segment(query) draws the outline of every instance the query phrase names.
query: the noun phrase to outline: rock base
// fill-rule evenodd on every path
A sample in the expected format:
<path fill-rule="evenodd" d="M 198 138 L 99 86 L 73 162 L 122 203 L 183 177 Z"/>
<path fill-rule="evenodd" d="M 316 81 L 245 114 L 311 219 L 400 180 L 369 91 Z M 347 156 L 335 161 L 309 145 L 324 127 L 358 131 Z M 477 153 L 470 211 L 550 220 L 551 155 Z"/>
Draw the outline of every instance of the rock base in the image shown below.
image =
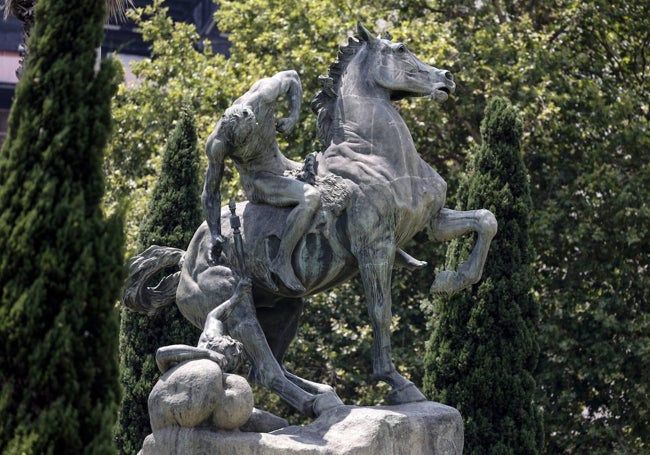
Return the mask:
<path fill-rule="evenodd" d="M 146 438 L 141 455 L 189 455 L 212 454 L 263 455 L 301 455 L 306 454 L 354 455 L 461 455 L 463 448 L 463 427 L 461 415 L 456 409 L 434 402 L 421 402 L 402 405 L 369 407 L 342 406 L 328 410 L 307 426 L 291 426 L 268 433 L 250 433 L 238 431 L 213 431 L 203 428 L 183 428 L 177 427 L 161 429 Z"/>

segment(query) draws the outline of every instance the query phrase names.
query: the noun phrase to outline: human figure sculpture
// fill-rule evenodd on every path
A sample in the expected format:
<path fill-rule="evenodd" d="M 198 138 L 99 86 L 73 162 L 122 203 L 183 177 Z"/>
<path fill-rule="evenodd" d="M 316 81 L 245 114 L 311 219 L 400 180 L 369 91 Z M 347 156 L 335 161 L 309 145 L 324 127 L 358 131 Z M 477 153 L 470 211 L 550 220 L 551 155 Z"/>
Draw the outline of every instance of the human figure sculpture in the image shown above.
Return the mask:
<path fill-rule="evenodd" d="M 174 426 L 190 428 L 207 426 L 217 429 L 232 430 L 243 426 L 253 415 L 253 400 L 251 388 L 243 377 L 227 373 L 236 369 L 243 359 L 242 344 L 226 334 L 228 320 L 237 308 L 241 309 L 244 300 L 251 297 L 251 279 L 241 278 L 238 283 L 232 296 L 209 313 L 197 347 L 179 344 L 161 347 L 156 351 L 156 363 L 163 376 L 154 387 L 149 397 L 149 413 L 153 431 Z M 192 388 L 192 394 L 184 393 L 188 388 Z M 240 314 L 236 319 L 243 320 Z M 254 311 L 251 305 L 249 311 Z"/>
<path fill-rule="evenodd" d="M 277 393 L 283 400 L 310 417 L 342 404 L 331 387 L 300 378 L 285 369 L 283 359 L 298 329 L 305 296 L 329 289 L 359 274 L 363 285 L 369 317 L 373 331 L 373 376 L 389 385 L 388 403 L 401 404 L 425 400 L 424 395 L 394 368 L 391 346 L 391 272 L 398 263 L 418 263 L 399 249 L 422 231 L 433 241 L 447 241 L 475 231 L 477 240 L 468 258 L 456 269 L 439 272 L 430 288 L 433 293 L 452 294 L 479 281 L 491 242 L 497 230 L 496 218 L 487 209 L 457 211 L 445 208 L 447 184 L 419 155 L 405 121 L 390 102 L 410 96 L 426 96 L 442 103 L 456 88 L 450 72 L 424 64 L 403 44 L 373 36 L 359 24 L 356 37 L 340 48 L 337 61 L 333 63 L 311 107 L 318 115 L 319 136 L 324 148 L 315 155 L 316 185 L 320 189 L 323 203 L 293 248 L 293 272 L 305 291 L 298 291 L 292 286 L 270 286 L 267 277 L 273 250 L 280 243 L 293 208 L 243 202 L 238 204 L 246 266 L 252 280 L 252 295 L 234 307 L 227 333 L 242 343 L 252 368 L 249 378 Z M 220 259 L 215 263 L 215 233 L 228 239 L 233 230 L 216 231 L 214 226 L 226 223 L 231 211 L 211 206 L 208 222 L 199 227 L 186 251 L 165 247 L 152 247 L 131 261 L 131 283 L 127 286 L 123 303 L 136 311 L 149 312 L 175 302 L 184 316 L 200 329 L 213 309 L 231 297 L 237 285 L 239 253 L 230 240 L 223 243 Z M 155 288 L 149 281 L 160 271 L 182 262 L 181 272 L 169 275 Z M 248 306 L 255 309 L 255 318 L 237 315 Z M 255 141 L 277 145 L 273 138 L 267 136 Z M 216 157 L 228 156 L 214 144 Z M 258 179 L 243 184 L 252 191 Z M 222 158 L 212 159 L 212 173 Z M 260 96 L 253 91 L 242 98 Z M 275 134 L 271 128 L 263 128 L 264 133 Z M 259 123 L 261 116 L 248 108 L 252 112 Z M 260 110 L 271 115 L 268 106 Z"/>
<path fill-rule="evenodd" d="M 238 283 L 232 296 L 211 311 L 207 316 L 204 327 L 196 347 L 184 345 L 172 345 L 159 348 L 156 354 L 156 362 L 160 372 L 164 373 L 177 364 L 187 360 L 208 359 L 214 361 L 226 372 L 234 371 L 243 360 L 243 351 L 241 343 L 228 336 L 226 326 L 228 320 L 233 312 L 242 302 L 246 298 L 250 298 L 252 285 L 250 278 L 241 278 Z M 244 319 L 239 315 L 237 320 Z M 255 317 L 252 313 L 247 317 Z"/>
<path fill-rule="evenodd" d="M 221 234 L 221 201 L 220 186 L 226 158 L 231 158 L 239 174 L 244 191 L 249 201 L 283 207 L 293 207 L 286 220 L 277 254 L 269 266 L 269 271 L 276 275 L 290 290 L 304 292 L 305 288 L 295 274 L 291 264 L 291 255 L 297 243 L 304 234 L 313 216 L 320 207 L 320 195 L 318 190 L 309 183 L 284 175 L 288 171 L 301 169 L 302 165 L 285 157 L 279 149 L 276 137 L 276 130 L 288 135 L 297 122 L 303 93 L 300 80 L 296 71 L 284 71 L 258 81 L 225 112 L 207 141 L 206 150 L 209 163 L 202 196 L 203 210 L 210 229 L 212 245 L 209 252 L 209 259 L 212 264 L 216 264 L 221 253 L 224 240 Z M 286 95 L 289 100 L 289 116 L 275 121 L 275 105 L 278 99 Z M 265 276 L 267 286 L 275 287 L 270 276 Z"/>

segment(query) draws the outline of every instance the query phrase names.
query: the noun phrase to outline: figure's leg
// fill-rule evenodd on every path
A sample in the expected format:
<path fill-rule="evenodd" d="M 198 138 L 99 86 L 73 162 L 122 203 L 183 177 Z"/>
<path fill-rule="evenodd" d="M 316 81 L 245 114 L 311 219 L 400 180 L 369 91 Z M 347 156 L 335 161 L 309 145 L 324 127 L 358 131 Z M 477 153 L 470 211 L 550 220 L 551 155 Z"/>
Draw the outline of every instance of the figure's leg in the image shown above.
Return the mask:
<path fill-rule="evenodd" d="M 320 194 L 313 186 L 290 178 L 271 175 L 263 175 L 253 181 L 259 201 L 278 206 L 295 206 L 290 212 L 281 235 L 279 249 L 270 266 L 270 270 L 290 289 L 297 292 L 304 292 L 305 288 L 295 274 L 291 261 L 293 250 L 306 231 L 314 215 L 321 205 Z"/>
<path fill-rule="evenodd" d="M 291 261 L 293 251 L 296 245 L 302 236 L 306 231 L 315 213 L 320 207 L 321 203 L 320 198 L 320 194 L 313 186 L 306 184 L 302 184 L 300 199 L 287 218 L 284 229 L 281 236 L 278 252 L 270 266 L 271 271 L 277 275 L 285 284 L 289 288 L 297 292 L 304 292 L 305 288 L 295 274 Z"/>
<path fill-rule="evenodd" d="M 439 273 L 431 287 L 431 292 L 450 295 L 469 286 L 478 282 L 481 276 L 491 241 L 497 231 L 497 222 L 493 214 L 487 210 L 459 211 L 443 208 L 431 221 L 428 232 L 429 236 L 436 240 L 446 241 L 456 238 L 473 231 L 477 232 L 477 241 L 468 259 L 459 266 L 457 271 L 443 271 Z"/>

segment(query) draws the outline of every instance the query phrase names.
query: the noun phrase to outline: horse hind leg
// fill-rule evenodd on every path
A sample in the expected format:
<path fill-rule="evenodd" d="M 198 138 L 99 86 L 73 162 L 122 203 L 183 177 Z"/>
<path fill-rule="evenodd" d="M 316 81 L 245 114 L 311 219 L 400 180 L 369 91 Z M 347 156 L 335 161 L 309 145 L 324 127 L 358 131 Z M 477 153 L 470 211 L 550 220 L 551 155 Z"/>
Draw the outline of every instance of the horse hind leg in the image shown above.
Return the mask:
<path fill-rule="evenodd" d="M 435 240 L 446 241 L 459 237 L 473 231 L 478 233 L 476 242 L 467 260 L 461 264 L 456 271 L 445 270 L 439 273 L 431 287 L 431 292 L 435 294 L 442 294 L 451 295 L 479 281 L 481 277 L 491 241 L 496 234 L 498 225 L 495 216 L 489 211 L 484 209 L 469 211 L 459 211 L 443 208 L 434 218 L 430 225 L 428 235 Z"/>
<path fill-rule="evenodd" d="M 282 358 L 287 348 L 276 344 L 276 340 L 270 339 L 274 343 L 275 353 L 267 340 L 266 335 L 257 317 L 252 295 L 248 293 L 233 311 L 227 323 L 227 330 L 230 335 L 241 342 L 252 366 L 250 379 L 257 383 L 270 389 L 277 394 L 290 405 L 305 415 L 310 416 L 317 416 L 325 410 L 343 404 L 334 393 L 311 393 L 303 388 L 288 376 L 278 361 L 276 355 Z M 288 347 L 288 342 L 284 342 Z"/>
<path fill-rule="evenodd" d="M 264 304 L 264 296 L 256 296 L 257 307 L 256 312 L 257 318 L 263 330 L 271 351 L 278 362 L 282 365 L 286 353 L 297 332 L 302 312 L 304 308 L 304 300 L 300 298 L 288 298 L 274 299 L 272 296 L 268 305 Z M 262 304 L 258 304 L 261 300 Z"/>
<path fill-rule="evenodd" d="M 304 300 L 300 298 L 285 298 L 278 301 L 271 307 L 257 307 L 257 317 L 264 331 L 269 346 L 272 351 L 274 356 L 283 370 L 286 378 L 307 392 L 314 394 L 332 394 L 336 397 L 334 389 L 331 386 L 307 380 L 287 371 L 283 364 L 285 355 L 298 330 L 300 319 L 304 306 Z M 340 405 L 340 399 L 336 398 Z"/>

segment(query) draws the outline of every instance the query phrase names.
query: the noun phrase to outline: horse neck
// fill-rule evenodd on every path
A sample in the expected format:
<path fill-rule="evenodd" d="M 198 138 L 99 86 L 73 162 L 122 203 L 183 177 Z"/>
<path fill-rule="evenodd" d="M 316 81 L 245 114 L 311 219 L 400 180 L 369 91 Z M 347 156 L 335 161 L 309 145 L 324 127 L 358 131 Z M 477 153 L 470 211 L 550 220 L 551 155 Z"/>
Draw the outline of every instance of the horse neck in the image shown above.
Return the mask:
<path fill-rule="evenodd" d="M 344 143 L 346 147 L 359 154 L 371 155 L 385 160 L 394 177 L 414 174 L 419 168 L 420 158 L 415 148 L 411 134 L 400 114 L 391 103 L 388 93 L 383 89 L 369 83 L 367 77 L 359 77 L 358 73 L 347 73 L 343 77 L 336 107 L 337 126 L 334 136 L 334 142 L 339 144 Z"/>

